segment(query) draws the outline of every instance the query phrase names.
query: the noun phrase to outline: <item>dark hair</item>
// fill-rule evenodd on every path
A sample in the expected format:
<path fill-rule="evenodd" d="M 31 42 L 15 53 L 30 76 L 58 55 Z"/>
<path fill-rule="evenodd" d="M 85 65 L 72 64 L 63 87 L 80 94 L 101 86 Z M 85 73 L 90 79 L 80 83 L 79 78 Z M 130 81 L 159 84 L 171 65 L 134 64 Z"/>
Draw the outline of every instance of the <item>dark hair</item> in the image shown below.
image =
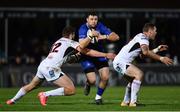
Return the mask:
<path fill-rule="evenodd" d="M 97 12 L 94 10 L 90 10 L 90 11 L 86 13 L 86 17 L 87 19 L 90 15 L 94 16 L 97 16 Z"/>
<path fill-rule="evenodd" d="M 67 36 L 68 38 L 70 34 L 75 33 L 75 28 L 71 27 L 72 26 L 68 26 L 64 28 L 62 32 L 62 36 L 67 38 Z"/>
<path fill-rule="evenodd" d="M 151 29 L 154 29 L 155 25 L 152 23 L 146 23 L 143 28 L 143 32 L 148 32 L 150 28 Z"/>

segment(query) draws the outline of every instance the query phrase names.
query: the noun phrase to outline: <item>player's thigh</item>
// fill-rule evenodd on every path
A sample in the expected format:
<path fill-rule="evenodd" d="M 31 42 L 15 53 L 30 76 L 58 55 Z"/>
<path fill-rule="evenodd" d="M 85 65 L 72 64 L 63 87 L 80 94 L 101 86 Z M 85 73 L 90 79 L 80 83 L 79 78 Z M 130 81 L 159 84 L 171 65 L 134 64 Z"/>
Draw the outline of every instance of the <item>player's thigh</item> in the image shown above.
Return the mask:
<path fill-rule="evenodd" d="M 139 68 L 132 64 L 131 65 L 130 64 L 126 70 L 126 75 L 130 76 L 131 77 L 142 77 L 143 73 Z"/>
<path fill-rule="evenodd" d="M 69 88 L 70 87 L 74 87 L 74 85 L 71 79 L 65 74 L 62 75 L 64 76 L 59 77 L 57 80 L 53 81 L 54 84 L 60 87 L 64 87 Z"/>
<path fill-rule="evenodd" d="M 109 67 L 104 67 L 98 70 L 99 72 L 100 78 L 106 80 L 110 79 L 109 78 Z"/>
<path fill-rule="evenodd" d="M 95 72 L 88 72 L 90 73 L 86 73 L 87 80 L 91 83 L 94 83 L 96 80 L 96 76 Z"/>
<path fill-rule="evenodd" d="M 97 69 L 99 73 L 100 78 L 106 80 L 109 78 L 109 66 L 107 60 L 101 61 L 102 60 L 97 60 L 94 62 Z"/>

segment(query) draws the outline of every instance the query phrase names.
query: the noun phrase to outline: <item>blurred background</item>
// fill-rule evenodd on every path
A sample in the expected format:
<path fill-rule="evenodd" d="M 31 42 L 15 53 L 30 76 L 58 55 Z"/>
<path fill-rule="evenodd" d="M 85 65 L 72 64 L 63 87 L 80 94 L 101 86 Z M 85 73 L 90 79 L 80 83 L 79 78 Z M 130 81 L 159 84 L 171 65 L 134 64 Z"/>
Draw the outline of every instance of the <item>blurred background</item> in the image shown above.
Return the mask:
<path fill-rule="evenodd" d="M 113 52 L 118 53 L 121 48 L 138 33 L 142 32 L 143 25 L 147 22 L 153 22 L 158 28 L 158 33 L 156 37 L 156 40 L 151 42 L 150 47 L 152 49 L 156 47 L 160 44 L 165 44 L 169 46 L 168 51 L 159 53 L 161 55 L 168 56 L 173 59 L 174 65 L 168 67 L 156 61 L 146 58 L 142 60 L 138 57 L 135 62 L 145 73 L 144 81 L 144 85 L 180 85 L 180 68 L 179 64 L 180 60 L 180 12 L 178 0 L 166 1 L 161 0 L 157 1 L 150 1 L 152 2 L 141 0 L 137 1 L 125 0 L 112 0 L 108 1 L 98 0 L 91 0 L 87 1 L 83 0 L 59 0 L 61 1 L 53 0 L 30 0 L 1 0 L 0 3 L 0 87 L 18 87 L 28 83 L 32 78 L 35 75 L 38 64 L 46 57 L 53 42 L 57 40 L 61 35 L 61 31 L 65 26 L 70 25 L 76 28 L 76 37 L 77 35 L 78 29 L 85 21 L 85 13 L 92 9 L 97 11 L 99 17 L 99 21 L 103 22 L 107 26 L 121 37 L 119 41 L 115 42 L 105 42 L 104 47 L 106 48 L 106 52 Z M 79 64 L 75 64 L 71 65 L 67 65 L 63 68 L 65 73 L 68 73 L 76 85 L 83 85 L 85 81 L 85 77 Z M 110 86 L 116 86 L 126 83 L 121 79 L 121 75 L 118 74 L 113 70 L 111 60 L 109 63 L 111 67 L 111 77 L 109 83 Z M 45 83 L 44 85 L 49 85 Z M 67 70 L 71 69 L 71 71 Z"/>

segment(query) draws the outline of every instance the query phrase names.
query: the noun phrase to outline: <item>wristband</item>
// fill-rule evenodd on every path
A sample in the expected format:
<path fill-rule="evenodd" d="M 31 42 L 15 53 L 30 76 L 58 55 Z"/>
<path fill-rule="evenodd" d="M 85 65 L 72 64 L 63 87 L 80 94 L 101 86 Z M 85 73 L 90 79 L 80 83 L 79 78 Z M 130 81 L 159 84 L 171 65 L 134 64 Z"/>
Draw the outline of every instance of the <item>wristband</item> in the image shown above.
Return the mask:
<path fill-rule="evenodd" d="M 153 53 L 157 53 L 159 50 L 159 48 L 156 48 L 152 50 Z"/>
<path fill-rule="evenodd" d="M 159 46 L 157 47 L 158 51 L 161 49 L 161 46 Z"/>

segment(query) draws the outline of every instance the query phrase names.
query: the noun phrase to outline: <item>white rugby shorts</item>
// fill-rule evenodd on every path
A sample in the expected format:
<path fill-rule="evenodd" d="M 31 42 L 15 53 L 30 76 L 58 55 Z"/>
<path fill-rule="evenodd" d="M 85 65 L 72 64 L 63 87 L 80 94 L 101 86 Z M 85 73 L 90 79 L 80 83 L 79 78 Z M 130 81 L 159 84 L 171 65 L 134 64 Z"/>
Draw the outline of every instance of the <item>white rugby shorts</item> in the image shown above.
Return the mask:
<path fill-rule="evenodd" d="M 113 68 L 119 73 L 123 75 L 126 74 L 127 66 L 132 65 L 129 63 L 121 61 L 117 62 L 113 61 Z"/>
<path fill-rule="evenodd" d="M 42 64 L 40 64 L 37 71 L 36 76 L 41 79 L 45 79 L 44 78 L 48 81 L 52 81 L 56 80 L 63 75 L 65 74 L 61 71 L 60 67 L 59 69 L 51 68 L 53 67 L 48 67 Z"/>

